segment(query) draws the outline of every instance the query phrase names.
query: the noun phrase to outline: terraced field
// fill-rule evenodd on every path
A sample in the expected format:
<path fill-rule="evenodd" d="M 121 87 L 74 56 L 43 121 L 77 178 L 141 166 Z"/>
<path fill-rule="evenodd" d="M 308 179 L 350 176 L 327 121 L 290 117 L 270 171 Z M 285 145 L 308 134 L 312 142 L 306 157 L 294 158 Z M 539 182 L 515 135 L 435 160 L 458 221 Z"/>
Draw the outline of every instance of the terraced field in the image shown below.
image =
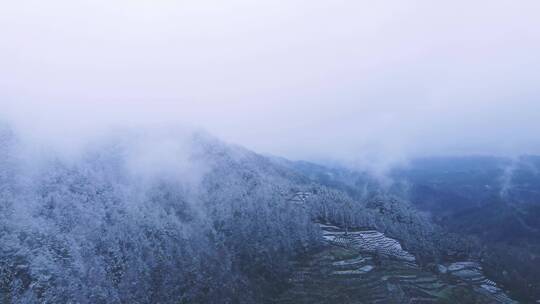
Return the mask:
<path fill-rule="evenodd" d="M 327 245 L 319 251 L 303 257 L 294 263 L 294 273 L 290 280 L 290 288 L 276 299 L 275 303 L 422 303 L 516 303 L 509 298 L 494 283 L 483 276 L 481 268 L 477 263 L 465 262 L 439 266 L 440 273 L 423 270 L 416 262 L 415 257 L 401 247 L 399 242 L 375 230 L 348 230 L 329 224 L 320 224 Z"/>
<path fill-rule="evenodd" d="M 498 303 L 516 303 L 505 294 L 504 291 L 499 288 L 495 282 L 486 278 L 483 273 L 482 267 L 479 263 L 467 261 L 469 262 L 457 262 L 446 265 L 440 265 L 439 270 L 443 273 L 445 273 L 457 278 L 462 282 L 471 286 L 479 293 L 484 294 Z"/>

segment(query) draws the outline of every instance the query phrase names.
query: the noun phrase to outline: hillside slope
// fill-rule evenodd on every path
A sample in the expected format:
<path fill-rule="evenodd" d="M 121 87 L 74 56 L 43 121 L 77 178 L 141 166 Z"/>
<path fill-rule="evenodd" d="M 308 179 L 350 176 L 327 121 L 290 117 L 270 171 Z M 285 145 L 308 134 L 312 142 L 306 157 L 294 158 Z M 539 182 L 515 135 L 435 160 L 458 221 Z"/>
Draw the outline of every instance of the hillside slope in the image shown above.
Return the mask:
<path fill-rule="evenodd" d="M 26 146 L 16 133 L 4 127 L 0 132 L 0 271 L 0 300 L 8 303 L 272 303 L 290 292 L 290 279 L 298 274 L 297 262 L 300 257 L 313 257 L 328 250 L 328 228 L 319 223 L 329 223 L 348 232 L 368 226 L 375 246 L 384 246 L 391 237 L 400 240 L 391 243 L 407 250 L 408 263 L 415 261 L 415 266 L 404 271 L 424 280 L 435 278 L 435 271 L 428 266 L 440 262 L 446 251 L 460 252 L 466 246 L 442 235 L 442 231 L 405 200 L 373 193 L 360 198 L 338 187 L 318 182 L 290 166 L 239 147 L 226 144 L 208 135 L 195 132 L 123 132 L 94 143 L 74 156 L 66 157 L 51 150 L 36 152 L 34 148 Z M 380 284 L 379 280 L 395 268 L 376 267 L 370 284 Z M 363 249 L 349 249 L 350 254 L 364 257 Z M 321 263 L 317 271 L 327 272 L 328 267 Z M 368 251 L 377 260 L 380 252 Z"/>

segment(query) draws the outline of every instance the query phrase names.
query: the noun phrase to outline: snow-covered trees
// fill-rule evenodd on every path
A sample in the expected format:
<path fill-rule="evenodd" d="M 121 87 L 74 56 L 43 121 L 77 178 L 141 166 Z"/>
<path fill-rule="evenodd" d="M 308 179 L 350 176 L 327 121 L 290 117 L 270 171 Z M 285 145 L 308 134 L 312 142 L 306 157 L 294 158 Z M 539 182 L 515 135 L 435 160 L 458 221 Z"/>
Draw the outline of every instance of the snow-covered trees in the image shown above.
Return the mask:
<path fill-rule="evenodd" d="M 177 160 L 155 161 L 144 147 L 144 136 L 111 140 L 87 150 L 76 158 L 67 160 L 59 157 L 39 157 L 39 161 L 24 159 L 32 153 L 12 153 L 21 148 L 10 130 L 2 130 L 0 152 L 0 300 L 5 303 L 250 303 L 287 271 L 288 258 L 316 241 L 316 232 L 307 214 L 285 204 L 285 192 L 296 183 L 282 172 L 278 172 L 263 158 L 240 148 L 226 146 L 208 137 L 197 136 L 182 140 L 183 147 L 165 156 L 178 157 L 173 153 L 188 153 L 180 156 L 190 162 L 190 167 L 176 170 Z M 166 146 L 176 150 L 175 144 Z M 133 169 L 134 160 L 139 166 Z"/>
<path fill-rule="evenodd" d="M 0 301 L 8 303 L 250 303 L 263 302 L 265 295 L 274 295 L 286 280 L 291 258 L 321 244 L 322 238 L 316 221 L 330 221 L 345 227 L 374 227 L 404 241 L 410 248 L 431 232 L 428 223 L 409 209 L 407 204 L 385 198 L 354 199 L 341 190 L 322 186 L 283 164 L 238 147 L 224 144 L 205 134 L 129 133 L 98 142 L 75 157 L 63 158 L 51 153 L 40 155 L 22 145 L 12 131 L 0 128 Z M 304 193 L 300 202 L 290 202 L 297 193 Z"/>

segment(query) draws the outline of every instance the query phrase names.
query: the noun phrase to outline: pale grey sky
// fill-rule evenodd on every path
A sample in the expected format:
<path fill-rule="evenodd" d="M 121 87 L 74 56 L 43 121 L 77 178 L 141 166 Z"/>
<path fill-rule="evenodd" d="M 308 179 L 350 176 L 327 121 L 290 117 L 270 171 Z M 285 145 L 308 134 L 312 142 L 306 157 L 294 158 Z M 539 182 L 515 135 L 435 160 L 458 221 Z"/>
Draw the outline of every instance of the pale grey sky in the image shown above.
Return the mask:
<path fill-rule="evenodd" d="M 540 153 L 540 0 L 419 1 L 413 0 L 380 1 L 308 0 L 275 1 L 161 0 L 18 0 L 3 3 L 0 12 L 0 115 L 36 136 L 70 141 L 101 130 L 108 125 L 176 123 L 201 127 L 226 140 L 241 144 L 260 152 L 305 159 L 334 159 L 355 163 L 374 162 L 423 155 L 480 153 L 487 154 Z"/>

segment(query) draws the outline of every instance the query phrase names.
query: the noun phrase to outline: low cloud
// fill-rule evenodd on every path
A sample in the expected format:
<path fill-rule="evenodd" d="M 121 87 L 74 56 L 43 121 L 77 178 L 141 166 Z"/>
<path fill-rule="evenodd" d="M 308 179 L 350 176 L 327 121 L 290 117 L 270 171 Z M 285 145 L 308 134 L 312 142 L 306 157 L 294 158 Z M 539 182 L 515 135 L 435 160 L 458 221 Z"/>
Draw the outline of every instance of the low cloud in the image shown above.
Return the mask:
<path fill-rule="evenodd" d="M 66 150 L 75 149 L 114 126 L 134 126 L 179 123 L 203 128 L 228 141 L 244 145 L 259 152 L 299 159 L 342 162 L 348 164 L 381 168 L 414 156 L 480 154 L 514 155 L 540 153 L 540 141 L 535 133 L 540 127 L 540 109 L 538 81 L 540 77 L 540 22 L 537 16 L 540 5 L 537 1 L 456 1 L 435 4 L 430 1 L 304 1 L 209 1 L 47 1 L 22 0 L 6 4 L 0 15 L 0 36 L 4 37 L 0 55 L 0 115 L 36 141 L 52 142 Z"/>

